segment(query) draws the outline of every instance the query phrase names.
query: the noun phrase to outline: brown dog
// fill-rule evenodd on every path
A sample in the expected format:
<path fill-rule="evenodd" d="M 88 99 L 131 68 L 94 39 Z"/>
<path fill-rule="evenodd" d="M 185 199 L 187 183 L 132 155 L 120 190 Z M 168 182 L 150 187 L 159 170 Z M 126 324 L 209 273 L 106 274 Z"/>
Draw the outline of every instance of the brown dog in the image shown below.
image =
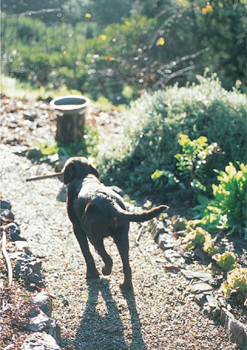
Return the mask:
<path fill-rule="evenodd" d="M 89 249 L 87 238 L 93 245 L 103 260 L 105 265 L 102 270 L 103 275 L 110 275 L 113 263 L 111 258 L 107 253 L 102 240 L 106 237 L 111 236 L 116 244 L 123 263 L 124 281 L 121 288 L 132 288 L 131 269 L 129 263 L 129 243 L 128 238 L 129 222 L 143 222 L 151 219 L 158 215 L 164 210 L 169 207 L 163 205 L 142 213 L 131 213 L 125 210 L 125 206 L 122 197 L 110 188 L 105 186 L 100 182 L 98 171 L 86 158 L 80 157 L 74 157 L 67 160 L 62 171 L 64 178 L 64 183 L 68 184 L 67 209 L 69 217 L 73 225 L 73 229 L 76 237 L 79 243 L 87 265 L 87 277 L 98 277 L 99 274 L 97 270 L 91 253 Z"/>

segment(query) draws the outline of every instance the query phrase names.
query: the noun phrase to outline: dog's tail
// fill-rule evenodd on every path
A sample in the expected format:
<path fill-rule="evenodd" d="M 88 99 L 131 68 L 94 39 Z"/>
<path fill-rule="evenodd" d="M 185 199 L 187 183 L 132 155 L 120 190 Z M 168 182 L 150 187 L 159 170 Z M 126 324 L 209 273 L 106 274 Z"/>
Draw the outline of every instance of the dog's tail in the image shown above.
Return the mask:
<path fill-rule="evenodd" d="M 150 210 L 147 210 L 140 213 L 135 212 L 133 213 L 130 212 L 121 208 L 121 207 L 116 204 L 117 205 L 111 206 L 111 214 L 113 218 L 119 219 L 124 221 L 135 222 L 144 222 L 152 219 L 157 216 L 165 210 L 170 208 L 169 207 L 165 205 L 161 205 Z"/>

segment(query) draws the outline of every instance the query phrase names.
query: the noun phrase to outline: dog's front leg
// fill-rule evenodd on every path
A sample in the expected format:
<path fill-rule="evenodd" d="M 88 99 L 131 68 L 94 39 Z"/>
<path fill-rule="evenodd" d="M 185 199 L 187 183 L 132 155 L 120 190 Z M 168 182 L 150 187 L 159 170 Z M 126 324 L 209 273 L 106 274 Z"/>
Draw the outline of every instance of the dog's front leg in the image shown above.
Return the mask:
<path fill-rule="evenodd" d="M 82 252 L 86 262 L 87 268 L 86 278 L 96 278 L 100 275 L 99 274 L 95 266 L 95 263 L 92 255 L 89 249 L 89 247 L 87 239 L 86 234 L 83 229 L 79 226 L 73 225 L 73 229 L 76 237 L 78 241 Z"/>

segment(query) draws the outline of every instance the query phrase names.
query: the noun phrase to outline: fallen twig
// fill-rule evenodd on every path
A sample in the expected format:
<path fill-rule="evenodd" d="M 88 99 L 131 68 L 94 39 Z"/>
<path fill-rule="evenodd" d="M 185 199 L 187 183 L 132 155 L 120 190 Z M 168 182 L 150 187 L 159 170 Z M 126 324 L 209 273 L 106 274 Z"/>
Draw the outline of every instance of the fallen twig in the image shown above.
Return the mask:
<path fill-rule="evenodd" d="M 59 173 L 57 173 L 48 175 L 44 175 L 32 177 L 26 179 L 26 182 L 32 181 L 43 180 L 41 179 L 57 178 L 62 177 L 65 175 L 61 172 Z"/>
<path fill-rule="evenodd" d="M 8 272 L 8 276 L 9 284 L 11 287 L 12 283 L 12 279 L 13 275 L 12 270 L 10 259 L 6 250 L 6 235 L 4 231 L 3 230 L 2 243 L 2 248 L 3 254 L 5 258 L 7 266 Z"/>

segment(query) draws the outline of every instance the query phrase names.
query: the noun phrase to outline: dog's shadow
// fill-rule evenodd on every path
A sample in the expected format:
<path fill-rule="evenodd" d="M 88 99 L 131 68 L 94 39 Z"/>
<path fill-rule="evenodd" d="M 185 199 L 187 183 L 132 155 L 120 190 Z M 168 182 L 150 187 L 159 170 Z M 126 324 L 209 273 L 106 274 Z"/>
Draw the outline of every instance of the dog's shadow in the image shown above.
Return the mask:
<path fill-rule="evenodd" d="M 135 297 L 133 291 L 128 291 L 120 293 L 120 300 L 118 304 L 113 298 L 109 286 L 109 281 L 105 279 L 101 280 L 87 280 L 88 291 L 87 302 L 86 306 L 80 325 L 77 330 L 76 339 L 77 349 L 110 349 L 132 349 L 145 350 L 146 348 L 142 338 L 141 329 L 141 325 L 138 313 L 136 307 Z M 123 312 L 128 312 L 130 317 L 126 322 L 129 324 L 123 324 L 120 315 L 122 312 L 122 307 L 129 309 Z M 97 302 L 101 299 L 100 303 L 106 304 L 103 307 Z M 124 303 L 124 307 L 120 302 Z M 102 298 L 99 297 L 101 293 Z M 124 332 L 126 332 L 125 336 L 124 338 Z"/>

